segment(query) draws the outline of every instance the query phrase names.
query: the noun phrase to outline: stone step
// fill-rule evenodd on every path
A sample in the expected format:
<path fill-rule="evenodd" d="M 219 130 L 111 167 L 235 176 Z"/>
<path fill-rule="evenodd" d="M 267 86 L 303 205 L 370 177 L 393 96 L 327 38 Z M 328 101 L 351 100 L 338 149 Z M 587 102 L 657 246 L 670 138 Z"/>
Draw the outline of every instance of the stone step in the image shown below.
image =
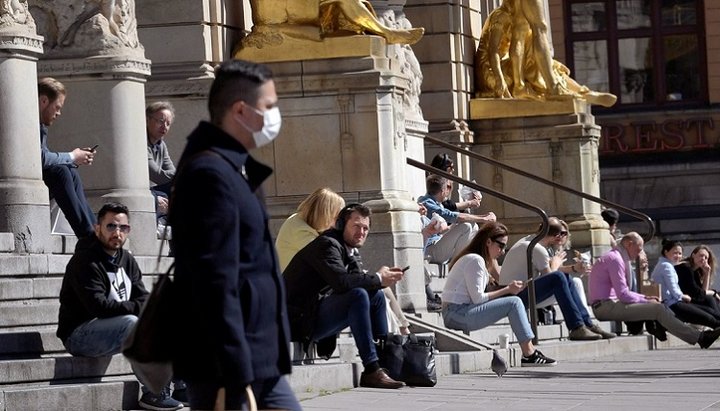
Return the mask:
<path fill-rule="evenodd" d="M 29 357 L 33 356 L 37 357 L 48 354 L 64 352 L 65 349 L 60 339 L 55 336 L 57 327 L 53 325 L 48 326 L 25 328 L 18 328 L 0 333 L 0 358 L 14 358 L 22 356 Z"/>
<path fill-rule="evenodd" d="M 50 274 L 63 275 L 65 272 L 65 268 L 71 257 L 69 254 L 31 254 L 27 255 L 13 254 L 0 254 L 0 279 L 4 276 L 28 276 L 33 277 L 42 276 Z M 170 266 L 174 259 L 169 257 L 163 257 L 158 268 L 156 256 L 134 256 L 137 262 L 141 271 L 145 274 L 151 274 L 159 272 L 165 272 Z"/>
<path fill-rule="evenodd" d="M 97 358 L 74 357 L 64 353 L 36 358 L 4 360 L 0 361 L 0 386 L 11 384 L 42 382 L 60 382 L 68 380 L 100 378 L 108 376 L 131 376 L 132 372 L 129 362 L 121 355 Z"/>
<path fill-rule="evenodd" d="M 5 386 L 0 386 L 0 411 L 72 410 L 85 410 L 104 411 L 137 409 L 140 392 L 139 383 L 132 377 L 110 377 L 95 381 L 80 381 L 64 384 L 29 384 Z"/>
<path fill-rule="evenodd" d="M 0 232 L 0 253 L 11 253 L 15 251 L 14 237 L 13 233 Z"/>
<path fill-rule="evenodd" d="M 9 301 L 0 301 L 0 328 L 9 327 L 19 327 L 33 325 L 49 325 L 57 323 L 59 304 L 58 299 L 35 299 L 33 300 Z"/>
<path fill-rule="evenodd" d="M 53 299 L 57 300 L 60 293 L 63 277 L 58 275 L 49 275 L 44 277 L 10 278 L 4 277 L 0 277 L 0 301 L 28 300 L 29 299 Z M 157 276 L 151 274 L 149 275 L 143 275 L 143 283 L 148 291 L 151 291 Z"/>

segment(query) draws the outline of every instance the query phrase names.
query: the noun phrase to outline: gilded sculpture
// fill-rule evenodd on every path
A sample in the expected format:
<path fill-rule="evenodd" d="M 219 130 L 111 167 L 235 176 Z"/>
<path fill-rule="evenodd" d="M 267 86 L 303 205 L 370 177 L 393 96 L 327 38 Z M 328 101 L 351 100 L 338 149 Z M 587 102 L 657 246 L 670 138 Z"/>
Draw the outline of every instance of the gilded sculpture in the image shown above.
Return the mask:
<path fill-rule="evenodd" d="M 590 103 L 608 107 L 613 105 L 617 98 L 613 94 L 594 91 L 578 83 L 570 77 L 570 70 L 560 62 L 553 60 L 547 34 L 548 25 L 544 17 L 542 0 L 504 0 L 501 6 L 492 11 L 483 26 L 479 45 L 475 57 L 476 96 L 483 98 L 492 98 L 542 100 L 552 99 L 558 96 L 571 96 L 584 99 Z"/>
<path fill-rule="evenodd" d="M 253 47 L 258 48 L 282 44 L 286 38 L 317 41 L 321 41 L 325 38 L 361 34 L 375 34 L 385 38 L 389 44 L 415 44 L 422 36 L 425 30 L 421 28 L 400 29 L 388 27 L 379 20 L 370 3 L 364 0 L 250 0 L 253 24 L 252 32 L 242 41 L 242 47 Z"/>

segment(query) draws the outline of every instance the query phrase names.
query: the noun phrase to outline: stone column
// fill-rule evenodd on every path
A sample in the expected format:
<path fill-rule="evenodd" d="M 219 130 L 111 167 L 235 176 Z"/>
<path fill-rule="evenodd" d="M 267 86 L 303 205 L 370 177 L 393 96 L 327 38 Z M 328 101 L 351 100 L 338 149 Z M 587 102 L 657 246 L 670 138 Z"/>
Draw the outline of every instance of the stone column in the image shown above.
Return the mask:
<path fill-rule="evenodd" d="M 0 174 L 0 232 L 13 232 L 15 239 L 15 252 L 43 253 L 48 246 L 49 222 L 48 194 L 41 177 L 39 125 L 37 90 L 37 58 L 42 52 L 42 38 L 36 34 L 35 24 L 25 2 L 0 2 L 0 89 L 3 101 L 0 105 Z"/>
<path fill-rule="evenodd" d="M 569 97 L 564 100 L 541 102 L 510 100 L 477 99 L 471 102 L 471 111 L 474 118 L 470 125 L 475 134 L 474 151 L 512 166 L 594 196 L 599 196 L 598 142 L 601 128 L 595 124 L 589 105 L 586 101 Z M 572 241 L 573 248 L 582 249 L 591 248 L 595 257 L 607 250 L 608 233 L 600 216 L 600 205 L 484 163 L 476 160 L 472 166 L 479 178 L 478 182 L 541 207 L 550 216 L 556 216 L 567 221 L 573 234 Z M 482 201 L 495 212 L 500 220 L 507 224 L 514 238 L 536 231 L 540 220 L 534 213 L 487 196 Z M 515 113 L 515 117 L 510 117 L 505 113 Z"/>
<path fill-rule="evenodd" d="M 99 3 L 89 0 L 72 0 L 61 3 L 47 0 L 31 0 L 31 10 L 38 23 L 39 31 L 45 35 L 46 58 L 42 59 L 38 69 L 40 76 L 52 76 L 64 83 L 68 91 L 63 116 L 49 129 L 49 145 L 57 151 L 99 145 L 94 165 L 80 168 L 89 203 L 96 212 L 102 204 L 109 201 L 119 201 L 130 207 L 133 230 L 129 247 L 138 254 L 152 255 L 157 246 L 154 204 L 149 189 L 146 146 L 144 82 L 150 74 L 150 62 L 144 58 L 144 50 L 138 39 L 134 0 L 121 0 Z"/>

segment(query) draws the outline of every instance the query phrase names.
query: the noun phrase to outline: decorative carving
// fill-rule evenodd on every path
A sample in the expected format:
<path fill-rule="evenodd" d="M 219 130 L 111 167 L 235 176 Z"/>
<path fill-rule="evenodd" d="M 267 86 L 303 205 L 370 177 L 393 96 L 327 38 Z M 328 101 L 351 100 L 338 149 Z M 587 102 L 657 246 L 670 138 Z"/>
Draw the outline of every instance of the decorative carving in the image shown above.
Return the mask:
<path fill-rule="evenodd" d="M 136 56 L 143 56 L 143 49 L 137 34 L 137 23 L 135 15 L 135 0 L 67 0 L 61 5 L 52 0 L 29 0 L 30 8 L 38 24 L 39 31 L 45 38 L 46 54 L 52 57 L 82 57 L 96 55 L 132 54 Z"/>
<path fill-rule="evenodd" d="M 28 10 L 27 0 L 0 0 L 0 30 L 7 27 L 11 27 L 19 25 L 24 25 L 27 30 L 34 32 L 35 30 L 35 22 Z"/>
<path fill-rule="evenodd" d="M 143 60 L 117 57 L 111 58 L 96 57 L 87 59 L 49 60 L 43 60 L 38 63 L 38 73 L 40 76 L 53 75 L 57 76 L 70 75 L 79 75 L 83 74 L 88 75 L 102 73 L 109 73 L 116 74 L 120 76 L 130 76 L 137 75 L 144 76 L 150 76 L 150 60 Z"/>
<path fill-rule="evenodd" d="M 351 96 L 348 94 L 339 94 L 337 98 L 338 104 L 340 108 L 339 121 L 340 119 L 340 143 L 342 151 L 352 151 L 354 146 L 354 136 L 349 130 L 351 103 Z"/>
<path fill-rule="evenodd" d="M 560 181 L 563 175 L 562 168 L 561 152 L 563 151 L 563 144 L 560 142 L 551 141 L 549 144 L 549 148 L 551 157 L 552 167 L 552 175 L 553 181 Z"/>
<path fill-rule="evenodd" d="M 569 69 L 561 63 L 552 59 L 551 49 L 548 39 L 549 23 L 545 20 L 543 0 L 504 0 L 501 6 L 491 12 L 483 26 L 479 45 L 475 57 L 476 96 L 488 98 L 511 98 L 537 100 L 546 100 L 563 96 L 572 96 L 584 99 L 590 103 L 608 107 L 613 105 L 617 98 L 612 94 L 593 91 L 571 79 Z"/>
<path fill-rule="evenodd" d="M 418 117 L 422 118 L 423 114 L 420 105 L 420 98 L 423 76 L 419 62 L 411 46 L 407 44 L 391 44 L 387 46 L 388 52 L 388 57 L 397 61 L 401 73 L 409 79 L 409 88 L 405 90 L 404 101 L 404 107 L 408 114 L 413 114 Z M 412 25 L 406 16 L 402 9 L 385 9 L 379 16 L 380 21 L 386 26 L 395 29 L 408 30 L 412 29 Z"/>
<path fill-rule="evenodd" d="M 282 43 L 287 37 L 320 42 L 326 36 L 338 36 L 370 33 L 382 36 L 391 44 L 414 44 L 423 36 L 424 28 L 398 29 L 387 27 L 378 19 L 370 3 L 364 0 L 288 0 L 281 2 L 274 0 L 250 0 L 253 24 L 252 32 L 241 41 L 241 48 L 251 47 L 260 48 Z"/>

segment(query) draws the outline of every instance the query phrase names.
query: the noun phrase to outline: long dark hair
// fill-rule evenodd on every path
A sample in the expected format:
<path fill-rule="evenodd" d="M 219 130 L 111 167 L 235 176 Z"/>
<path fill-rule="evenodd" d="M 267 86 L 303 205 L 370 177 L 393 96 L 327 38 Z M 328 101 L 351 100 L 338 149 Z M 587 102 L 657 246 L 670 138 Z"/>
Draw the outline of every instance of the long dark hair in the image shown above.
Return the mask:
<path fill-rule="evenodd" d="M 465 255 L 470 254 L 477 254 L 483 257 L 487 265 L 490 259 L 489 252 L 487 245 L 487 240 L 497 240 L 497 239 L 508 235 L 508 231 L 505 225 L 497 222 L 486 222 L 479 230 L 469 244 L 452 258 L 449 269 L 451 269 L 455 262 Z"/>

